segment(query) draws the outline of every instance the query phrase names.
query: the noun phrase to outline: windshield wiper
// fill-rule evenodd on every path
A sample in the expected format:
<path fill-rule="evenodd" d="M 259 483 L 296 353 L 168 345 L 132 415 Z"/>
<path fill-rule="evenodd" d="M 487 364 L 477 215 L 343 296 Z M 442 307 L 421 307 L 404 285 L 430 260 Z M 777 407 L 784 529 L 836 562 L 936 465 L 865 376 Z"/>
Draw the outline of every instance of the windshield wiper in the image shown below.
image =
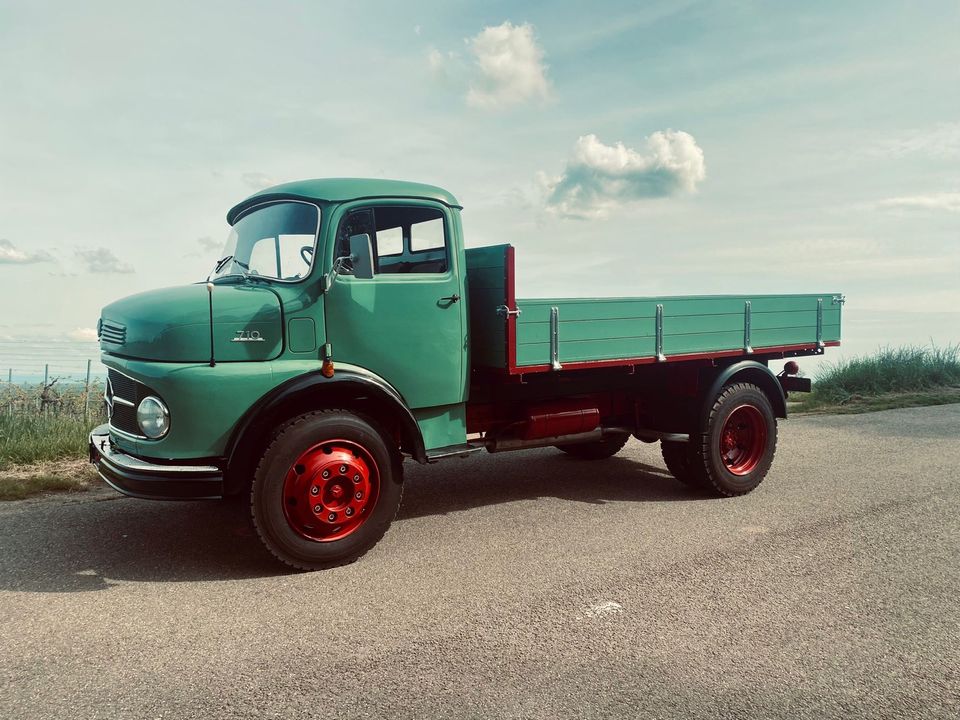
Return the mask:
<path fill-rule="evenodd" d="M 211 278 L 221 272 L 231 261 L 245 271 L 244 273 L 238 274 L 244 277 L 248 277 L 249 265 L 236 259 L 234 255 L 227 255 L 216 262 L 215 266 L 207 278 L 207 282 L 209 282 Z"/>

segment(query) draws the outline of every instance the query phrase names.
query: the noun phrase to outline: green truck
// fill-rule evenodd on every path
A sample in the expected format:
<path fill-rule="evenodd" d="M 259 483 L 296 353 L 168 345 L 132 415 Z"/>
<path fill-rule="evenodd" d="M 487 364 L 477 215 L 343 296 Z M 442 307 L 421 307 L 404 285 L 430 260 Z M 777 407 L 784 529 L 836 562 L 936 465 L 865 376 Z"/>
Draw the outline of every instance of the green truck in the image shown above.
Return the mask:
<path fill-rule="evenodd" d="M 820 354 L 839 343 L 843 297 L 840 293 L 571 299 L 517 299 L 513 246 L 464 248 L 460 205 L 454 196 L 437 186 L 375 179 L 318 179 L 282 184 L 255 194 L 229 210 L 226 249 L 205 282 L 136 294 L 104 307 L 97 332 L 108 376 L 105 397 L 110 422 L 91 431 L 90 458 L 106 482 L 124 494 L 149 499 L 238 499 L 246 504 L 260 540 L 280 561 L 299 569 L 318 569 L 353 561 L 384 535 L 401 502 L 403 460 L 429 463 L 487 452 L 554 446 L 579 462 L 613 457 L 631 437 L 660 444 L 666 465 L 678 481 L 724 497 L 748 493 L 761 482 L 773 462 L 778 419 L 787 417 L 786 393 L 811 389 L 792 358 Z M 768 366 L 776 359 L 789 359 L 777 375 Z"/>

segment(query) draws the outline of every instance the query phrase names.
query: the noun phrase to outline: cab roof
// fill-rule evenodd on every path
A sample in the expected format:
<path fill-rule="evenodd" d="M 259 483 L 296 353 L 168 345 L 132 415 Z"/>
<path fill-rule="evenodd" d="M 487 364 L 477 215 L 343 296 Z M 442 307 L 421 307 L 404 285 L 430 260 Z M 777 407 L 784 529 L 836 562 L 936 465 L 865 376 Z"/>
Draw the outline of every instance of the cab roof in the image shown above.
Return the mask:
<path fill-rule="evenodd" d="M 232 208 L 227 215 L 227 222 L 232 225 L 239 213 L 252 205 L 268 200 L 281 199 L 298 199 L 314 201 L 341 202 L 367 198 L 396 197 L 434 200 L 455 208 L 461 207 L 454 196 L 442 188 L 425 184 L 404 181 L 366 178 L 322 178 L 296 181 L 282 184 L 267 188 L 247 198 Z"/>

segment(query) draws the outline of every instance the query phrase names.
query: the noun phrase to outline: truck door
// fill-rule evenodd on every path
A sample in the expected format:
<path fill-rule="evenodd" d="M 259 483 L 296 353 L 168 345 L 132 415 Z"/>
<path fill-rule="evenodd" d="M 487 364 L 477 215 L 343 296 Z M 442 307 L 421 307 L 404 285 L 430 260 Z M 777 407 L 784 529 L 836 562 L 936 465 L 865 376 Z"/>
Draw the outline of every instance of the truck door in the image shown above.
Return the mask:
<path fill-rule="evenodd" d="M 449 210 L 438 203 L 411 201 L 396 202 L 385 201 L 346 208 L 339 213 L 332 258 L 349 256 L 349 236 L 369 233 L 374 255 L 374 278 L 365 280 L 353 277 L 346 267 L 330 288 L 325 306 L 327 335 L 335 366 L 338 362 L 359 365 L 383 377 L 401 393 L 410 407 L 417 408 L 456 404 L 465 401 L 465 302 L 454 236 L 454 222 Z"/>

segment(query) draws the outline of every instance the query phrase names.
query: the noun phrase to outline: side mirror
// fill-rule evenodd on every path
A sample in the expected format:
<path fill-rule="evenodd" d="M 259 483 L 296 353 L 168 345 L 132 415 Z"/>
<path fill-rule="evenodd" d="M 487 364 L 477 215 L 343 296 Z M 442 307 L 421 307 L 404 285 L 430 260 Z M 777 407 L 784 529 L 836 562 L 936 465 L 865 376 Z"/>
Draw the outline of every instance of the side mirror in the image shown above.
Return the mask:
<path fill-rule="evenodd" d="M 361 234 L 349 237 L 349 244 L 353 276 L 359 279 L 372 279 L 374 276 L 374 268 L 372 246 L 369 234 Z"/>

